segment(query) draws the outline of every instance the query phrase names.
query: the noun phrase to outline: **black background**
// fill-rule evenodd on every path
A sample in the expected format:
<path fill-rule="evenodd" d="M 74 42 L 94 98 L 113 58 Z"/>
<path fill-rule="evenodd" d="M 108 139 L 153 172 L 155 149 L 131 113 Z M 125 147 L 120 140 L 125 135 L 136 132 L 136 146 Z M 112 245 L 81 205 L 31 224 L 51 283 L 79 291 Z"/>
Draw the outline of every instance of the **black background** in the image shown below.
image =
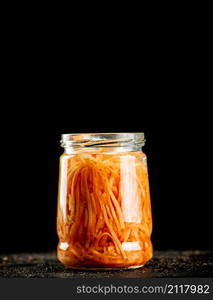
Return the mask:
<path fill-rule="evenodd" d="M 55 250 L 57 245 L 56 224 L 56 212 L 59 156 L 63 153 L 59 143 L 61 133 L 84 132 L 107 132 L 144 131 L 147 142 L 144 150 L 148 158 L 148 162 L 153 214 L 153 232 L 152 239 L 155 249 L 212 249 L 211 229 L 212 225 L 211 207 L 212 197 L 210 192 L 212 180 L 207 171 L 210 167 L 211 155 L 210 147 L 211 135 L 211 111 L 209 101 L 211 97 L 211 84 L 208 73 L 208 58 L 185 41 L 175 47 L 175 41 L 171 40 L 170 47 L 163 40 L 158 45 L 147 47 L 142 56 L 136 44 L 130 52 L 117 48 L 92 51 L 88 48 L 76 48 L 74 53 L 58 48 L 53 48 L 43 41 L 36 45 L 30 40 L 27 48 L 19 41 L 15 44 L 16 52 L 10 46 L 4 60 L 6 65 L 4 73 L 1 110 L 2 153 L 1 160 L 2 169 L 0 224 L 0 253 Z"/>

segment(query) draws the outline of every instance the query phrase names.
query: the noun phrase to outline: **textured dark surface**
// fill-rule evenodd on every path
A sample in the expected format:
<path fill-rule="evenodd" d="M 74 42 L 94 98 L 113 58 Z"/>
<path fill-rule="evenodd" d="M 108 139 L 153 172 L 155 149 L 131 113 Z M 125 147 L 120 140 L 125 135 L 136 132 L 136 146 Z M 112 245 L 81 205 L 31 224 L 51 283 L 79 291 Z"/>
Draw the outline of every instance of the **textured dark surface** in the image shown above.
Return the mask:
<path fill-rule="evenodd" d="M 14 277 L 37 278 L 69 278 L 78 277 L 87 278 L 85 277 L 96 278 L 104 277 L 111 278 L 125 278 L 166 277 L 213 277 L 213 252 L 207 251 L 185 251 L 181 252 L 177 251 L 156 251 L 152 260 L 145 266 L 139 269 L 131 270 L 109 271 L 78 271 L 65 268 L 61 263 L 57 261 L 55 253 L 50 253 L 28 254 L 24 253 L 20 254 L 0 255 L 0 277 Z"/>

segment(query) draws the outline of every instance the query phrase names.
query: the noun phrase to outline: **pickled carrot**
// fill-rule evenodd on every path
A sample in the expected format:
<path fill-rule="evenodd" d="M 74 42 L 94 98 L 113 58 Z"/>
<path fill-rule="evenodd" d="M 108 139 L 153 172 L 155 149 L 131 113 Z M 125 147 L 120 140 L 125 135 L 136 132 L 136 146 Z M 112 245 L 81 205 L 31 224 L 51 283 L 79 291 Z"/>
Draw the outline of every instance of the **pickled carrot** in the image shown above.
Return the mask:
<path fill-rule="evenodd" d="M 72 267 L 83 266 L 127 267 L 134 265 L 141 265 L 148 261 L 152 256 L 152 245 L 150 239 L 152 227 L 151 208 L 150 204 L 148 180 L 146 166 L 138 153 L 129 153 L 130 160 L 123 154 L 106 154 L 95 152 L 97 153 L 81 153 L 68 157 L 67 184 L 66 209 L 66 218 L 63 218 L 61 209 L 59 204 L 57 219 L 57 229 L 60 240 L 58 250 L 58 257 L 65 264 Z M 139 199 L 139 202 L 133 205 L 138 205 L 138 212 L 130 203 L 126 213 L 134 219 L 141 221 L 129 222 L 123 214 L 123 208 L 125 196 L 129 202 Z M 126 187 L 122 188 L 122 181 L 125 176 L 132 179 L 135 183 L 134 190 L 128 191 L 128 195 L 125 195 Z M 132 170 L 136 169 L 134 172 L 127 168 L 122 171 L 121 167 L 123 156 L 128 164 L 134 163 Z M 123 243 L 137 245 L 136 249 L 126 250 Z M 68 246 L 67 250 L 60 249 L 60 242 L 66 242 Z"/>

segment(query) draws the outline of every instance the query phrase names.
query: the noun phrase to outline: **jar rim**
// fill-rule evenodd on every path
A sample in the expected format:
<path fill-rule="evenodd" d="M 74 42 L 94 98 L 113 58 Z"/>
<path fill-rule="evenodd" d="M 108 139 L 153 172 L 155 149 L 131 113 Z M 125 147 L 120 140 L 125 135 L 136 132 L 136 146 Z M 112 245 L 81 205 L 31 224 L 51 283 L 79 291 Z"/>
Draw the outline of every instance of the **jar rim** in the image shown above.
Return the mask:
<path fill-rule="evenodd" d="M 61 146 L 65 148 L 74 146 L 85 147 L 99 146 L 100 148 L 103 144 L 104 147 L 127 146 L 131 145 L 144 146 L 145 144 L 145 140 L 144 133 L 142 132 L 108 132 L 106 133 L 76 133 L 62 134 L 61 137 Z"/>

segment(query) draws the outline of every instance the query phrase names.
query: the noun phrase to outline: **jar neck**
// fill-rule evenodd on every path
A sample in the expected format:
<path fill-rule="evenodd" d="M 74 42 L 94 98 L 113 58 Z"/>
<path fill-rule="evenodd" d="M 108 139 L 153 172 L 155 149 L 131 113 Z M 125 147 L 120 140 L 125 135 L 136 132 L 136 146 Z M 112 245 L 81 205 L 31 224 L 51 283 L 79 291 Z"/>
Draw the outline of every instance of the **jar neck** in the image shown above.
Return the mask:
<path fill-rule="evenodd" d="M 97 153 L 109 154 L 113 153 L 130 152 L 141 152 L 142 150 L 142 146 L 137 146 L 134 145 L 130 146 L 122 147 L 124 146 L 116 147 L 82 147 L 74 146 L 64 147 L 64 153 L 69 154 L 83 152 L 92 153 L 96 152 Z"/>
<path fill-rule="evenodd" d="M 65 149 L 65 153 L 86 152 L 114 153 L 119 152 L 140 152 L 145 143 L 144 134 L 142 133 L 86 133 L 82 134 L 62 134 L 61 145 Z"/>

